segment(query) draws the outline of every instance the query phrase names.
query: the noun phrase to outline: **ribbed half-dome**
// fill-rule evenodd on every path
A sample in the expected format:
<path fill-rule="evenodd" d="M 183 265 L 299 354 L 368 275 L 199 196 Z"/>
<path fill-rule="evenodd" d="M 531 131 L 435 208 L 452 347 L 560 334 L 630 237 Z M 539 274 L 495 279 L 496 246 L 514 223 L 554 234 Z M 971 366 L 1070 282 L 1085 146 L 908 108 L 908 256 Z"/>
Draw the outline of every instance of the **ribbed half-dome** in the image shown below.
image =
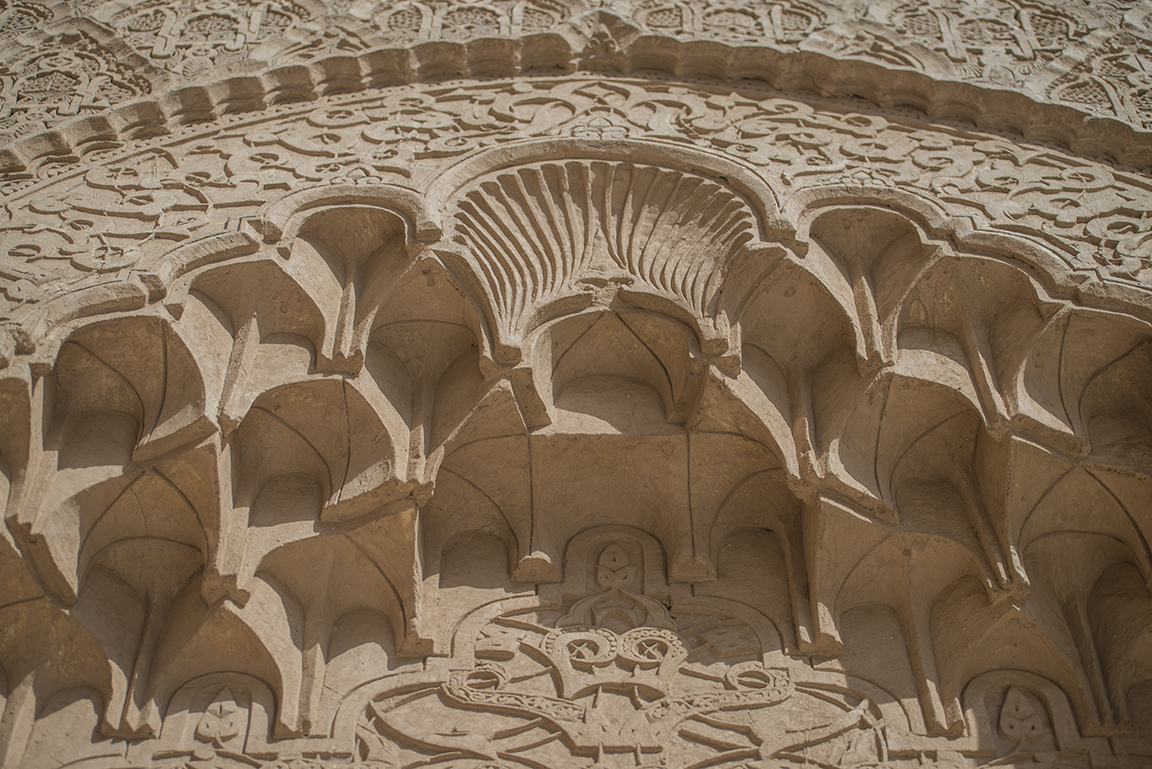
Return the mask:
<path fill-rule="evenodd" d="M 729 264 L 754 236 L 755 221 L 748 204 L 729 189 L 697 175 L 650 166 L 575 161 L 527 166 L 482 180 L 462 196 L 457 209 L 455 242 L 465 250 L 470 263 L 489 293 L 498 328 L 517 337 L 548 304 L 577 292 L 589 292 L 613 284 L 641 292 L 661 294 L 700 317 L 713 316 L 715 300 Z"/>

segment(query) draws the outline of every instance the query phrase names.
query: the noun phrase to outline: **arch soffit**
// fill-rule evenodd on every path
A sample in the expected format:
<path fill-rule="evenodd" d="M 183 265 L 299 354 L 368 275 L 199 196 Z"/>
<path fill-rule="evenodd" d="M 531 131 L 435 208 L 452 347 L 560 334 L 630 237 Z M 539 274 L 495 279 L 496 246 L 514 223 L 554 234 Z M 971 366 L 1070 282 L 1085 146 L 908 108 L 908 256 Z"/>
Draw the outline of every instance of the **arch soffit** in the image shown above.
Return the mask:
<path fill-rule="evenodd" d="M 824 213 L 837 210 L 874 211 L 897 216 L 916 232 L 920 247 L 948 254 L 990 258 L 1042 280 L 1038 284 L 1055 290 L 1051 298 L 1084 299 L 1074 282 L 1069 286 L 1067 265 L 1043 246 L 1018 235 L 976 233 L 968 221 L 956 222 L 938 202 L 918 193 L 839 186 L 814 187 L 789 196 L 777 214 L 775 195 L 759 175 L 731 160 L 711 167 L 714 155 L 689 149 L 681 153 L 700 174 L 725 182 L 735 177 L 741 200 L 756 223 L 765 261 L 775 262 L 783 256 L 799 266 L 811 260 L 805 249 L 813 222 Z M 317 213 L 348 206 L 375 209 L 395 217 L 402 225 L 408 248 L 407 263 L 436 237 L 452 230 L 443 223 L 463 194 L 493 175 L 526 167 L 564 151 L 563 157 L 573 157 L 582 146 L 578 140 L 521 143 L 512 147 L 498 147 L 474 154 L 427 182 L 424 193 L 395 185 L 333 185 L 298 191 L 265 206 L 253 230 L 270 243 L 290 243 Z M 179 277 L 233 258 L 242 260 L 280 257 L 260 255 L 260 246 L 253 234 L 244 231 L 221 234 L 180 246 L 152 265 L 144 277 L 153 297 L 158 299 L 183 282 Z M 42 371 L 50 368 L 59 344 L 89 316 L 101 316 L 112 288 L 102 285 L 90 290 L 97 300 L 85 308 L 74 294 L 70 303 L 58 303 L 64 322 L 49 334 L 32 359 Z M 620 142 L 585 153 L 597 162 L 659 160 L 662 147 L 641 142 Z M 1140 318 L 1144 301 L 1130 304 L 1112 294 L 1109 310 Z M 151 313 L 142 296 L 132 308 L 120 308 L 110 316 Z M 764 243 L 764 233 L 796 233 L 785 243 Z M 168 306 L 178 307 L 186 286 L 169 296 Z M 429 201 L 446 200 L 441 211 L 429 211 Z M 39 329 L 48 331 L 51 316 L 41 316 Z M 492 350 L 492 339 L 478 339 L 484 349 Z M 709 359 L 723 350 L 701 350 Z M 683 316 L 662 311 L 683 325 Z M 288 256 L 288 245 L 279 246 L 280 256 Z M 643 308 L 662 312 L 661 306 L 648 304 Z M 733 320 L 739 320 L 744 307 L 739 308 Z M 525 393 L 517 387 L 518 399 Z"/>
<path fill-rule="evenodd" d="M 261 227 L 250 227 L 185 243 L 137 275 L 141 285 L 112 284 L 91 288 L 90 300 L 82 300 L 75 294 L 51 307 L 54 314 L 26 327 L 25 336 L 28 346 L 54 329 L 61 340 L 80 317 L 108 312 L 159 312 L 157 303 L 180 277 L 203 266 L 234 258 L 245 259 L 259 252 L 261 238 L 267 243 L 283 242 L 303 230 L 314 213 L 342 206 L 368 206 L 397 215 L 403 223 L 407 241 L 412 245 L 432 242 L 443 229 L 435 220 L 447 216 L 455 193 L 485 175 L 532 163 L 540 157 L 531 153 L 509 161 L 499 148 L 468 157 L 453 169 L 466 168 L 457 184 L 442 181 L 451 178 L 451 170 L 416 190 L 398 185 L 336 185 L 293 193 L 265 207 Z M 771 184 L 764 182 L 765 197 L 741 193 L 752 205 L 762 240 L 774 232 L 796 232 L 793 248 L 807 241 L 812 222 L 822 213 L 837 207 L 860 206 L 897 211 L 917 229 L 923 240 L 952 241 L 961 253 L 992 256 L 1015 263 L 1024 261 L 1055 284 L 1069 297 L 1102 303 L 1138 315 L 1147 304 L 1145 291 L 1129 285 L 1111 284 L 1097 296 L 1080 292 L 1075 274 L 1049 245 L 1028 235 L 981 230 L 966 219 L 952 215 L 944 204 L 927 195 L 859 186 L 813 186 L 785 198 L 777 208 Z M 698 170 L 700 175 L 731 180 L 710 153 L 700 153 L 705 161 Z M 444 205 L 430 211 L 431 192 L 441 182 Z M 44 345 L 37 356 L 45 362 L 55 355 L 51 345 Z M 737 173 L 745 166 L 729 161 Z M 644 149 L 655 144 L 635 142 Z M 630 163 L 636 156 L 624 154 Z M 760 177 L 748 170 L 753 180 Z M 1120 292 L 1131 291 L 1130 298 Z"/>
<path fill-rule="evenodd" d="M 49 302 L 13 329 L 8 356 L 0 345 L 0 361 L 13 361 L 29 353 L 38 367 L 53 359 L 59 344 L 74 330 L 102 317 L 148 312 L 148 307 L 161 300 L 174 307 L 182 301 L 183 288 L 170 295 L 183 278 L 211 265 L 259 257 L 262 244 L 287 244 L 304 229 L 312 215 L 345 207 L 365 207 L 396 216 L 402 222 L 410 254 L 425 253 L 424 248 L 436 246 L 444 234 L 444 208 L 436 216 L 426 205 L 433 196 L 394 186 L 341 185 L 300 191 L 268 205 L 255 224 L 257 232 L 226 232 L 186 243 L 162 255 L 136 276 L 140 282 L 110 283 L 76 291 L 59 300 Z M 857 189 L 848 194 L 841 188 L 825 188 L 789 198 L 784 211 L 767 216 L 775 197 L 757 198 L 747 211 L 760 230 L 751 250 L 773 264 L 787 249 L 803 261 L 811 222 L 823 212 L 838 208 L 895 212 L 916 227 L 925 243 L 930 241 L 959 254 L 982 255 L 1016 264 L 1036 275 L 1053 296 L 1071 299 L 1152 322 L 1152 299 L 1141 288 L 1109 285 L 1098 293 L 1048 247 L 1025 236 L 977 231 L 968 220 L 952 220 L 933 200 L 915 194 L 889 190 Z M 670 307 L 663 311 L 676 322 L 699 328 L 700 317 L 693 317 Z M 696 167 L 702 178 L 724 183 L 733 177 Z M 745 171 L 754 183 L 747 188 L 772 195 L 763 180 Z M 483 174 L 471 175 L 455 192 L 465 190 Z M 592 156 L 610 163 L 612 155 L 603 151 Z M 751 293 L 752 284 L 737 291 L 742 297 Z M 518 165 L 496 165 L 498 169 L 515 171 Z M 626 163 L 632 164 L 638 156 L 625 154 Z M 436 193 L 452 199 L 443 186 Z M 645 306 L 661 312 L 661 304 Z M 763 274 L 762 268 L 749 274 Z"/>

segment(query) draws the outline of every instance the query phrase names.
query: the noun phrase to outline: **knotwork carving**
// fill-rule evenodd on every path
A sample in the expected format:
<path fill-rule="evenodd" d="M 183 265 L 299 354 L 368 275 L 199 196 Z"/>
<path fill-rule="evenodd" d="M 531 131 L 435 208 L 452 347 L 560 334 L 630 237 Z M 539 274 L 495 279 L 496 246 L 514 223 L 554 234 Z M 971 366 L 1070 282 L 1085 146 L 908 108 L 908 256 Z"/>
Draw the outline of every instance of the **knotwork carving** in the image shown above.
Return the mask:
<path fill-rule="evenodd" d="M 64 119 L 101 112 L 114 105 L 151 92 L 151 83 L 133 69 L 132 62 L 123 60 L 88 34 L 79 31 L 47 40 L 0 71 L 0 138 L 11 139 L 39 131 Z M 17 6 L 0 13 L 0 37 L 12 25 L 17 25 L 7 33 L 17 35 L 35 10 Z"/>
<path fill-rule="evenodd" d="M 674 603 L 669 611 L 643 591 L 668 589 L 636 578 L 639 567 L 619 544 L 609 540 L 591 553 L 593 566 L 568 561 L 569 570 L 633 574 L 629 580 L 610 580 L 604 590 L 577 597 L 560 619 L 549 606 L 515 608 L 481 624 L 465 623 L 466 633 L 477 633 L 482 643 L 460 637 L 453 646 L 474 651 L 474 657 L 456 655 L 447 663 L 452 670 L 441 684 L 403 687 L 402 676 L 391 687 L 384 682 L 368 707 L 368 724 L 409 756 L 419 752 L 430 760 L 471 759 L 555 764 L 578 756 L 597 765 L 684 766 L 706 759 L 709 765 L 736 766 L 751 758 L 806 759 L 844 754 L 846 745 L 875 761 L 888 755 L 883 726 L 869 700 L 833 694 L 819 682 L 794 683 L 790 670 L 766 664 L 763 652 L 750 654 L 718 639 L 725 634 L 755 637 L 753 629 L 736 618 Z M 623 602 L 651 607 L 651 614 L 605 614 L 606 606 Z M 453 729 L 431 735 L 417 729 L 420 717 L 456 724 Z M 792 701 L 791 726 L 781 730 L 775 707 Z M 713 668 L 718 652 L 726 662 L 720 675 Z M 586 622 L 606 617 L 614 629 Z M 508 648 L 495 662 L 491 651 Z"/>
<path fill-rule="evenodd" d="M 295 3 L 270 3 L 253 0 L 226 0 L 163 2 L 156 0 L 141 0 L 132 3 L 110 2 L 96 10 L 93 15 L 112 24 L 123 39 L 158 65 L 187 78 L 194 78 L 210 68 L 240 62 L 247 58 L 254 47 L 273 38 L 285 36 L 296 26 L 310 18 L 308 10 Z"/>

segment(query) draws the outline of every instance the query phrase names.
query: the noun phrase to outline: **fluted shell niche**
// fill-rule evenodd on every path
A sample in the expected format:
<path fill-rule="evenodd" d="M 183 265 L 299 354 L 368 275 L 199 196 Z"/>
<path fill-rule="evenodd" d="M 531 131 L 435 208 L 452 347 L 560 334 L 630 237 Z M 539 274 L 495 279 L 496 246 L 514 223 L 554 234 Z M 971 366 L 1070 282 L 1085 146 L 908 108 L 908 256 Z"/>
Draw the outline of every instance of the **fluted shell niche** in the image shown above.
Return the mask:
<path fill-rule="evenodd" d="M 1152 205 L 1144 4 L 1112 1 L 1098 8 L 1010 3 L 608 2 L 34 2 L 0 2 L 0 197 L 0 767 L 18 769 L 825 769 L 1140 768 L 1152 765 Z"/>

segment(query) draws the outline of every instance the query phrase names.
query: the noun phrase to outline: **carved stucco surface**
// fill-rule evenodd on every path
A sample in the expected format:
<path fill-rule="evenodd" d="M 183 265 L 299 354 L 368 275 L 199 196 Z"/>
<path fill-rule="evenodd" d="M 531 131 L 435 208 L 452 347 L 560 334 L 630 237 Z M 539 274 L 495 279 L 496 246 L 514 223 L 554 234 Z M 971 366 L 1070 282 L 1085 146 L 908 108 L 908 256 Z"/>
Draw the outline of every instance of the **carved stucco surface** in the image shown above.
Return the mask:
<path fill-rule="evenodd" d="M 803 211 L 820 198 L 899 199 L 920 210 L 940 233 L 1019 252 L 1071 292 L 1090 294 L 1106 306 L 1116 298 L 1143 305 L 1152 248 L 1152 187 L 1147 176 L 1048 147 L 868 109 L 864 102 L 803 100 L 770 93 L 634 80 L 573 77 L 401 87 L 273 109 L 271 114 L 228 116 L 220 125 L 183 127 L 170 138 L 134 141 L 97 151 L 83 163 L 47 156 L 27 170 L 6 175 L 8 218 L 3 227 L 7 335 L 0 350 L 29 352 L 61 315 L 79 311 L 77 295 L 114 292 L 126 303 L 154 300 L 168 278 L 153 275 L 157 262 L 177 244 L 194 244 L 224 228 L 253 248 L 263 226 L 256 214 L 290 191 L 382 185 L 424 195 L 420 241 L 438 237 L 453 215 L 440 200 L 452 192 L 438 178 L 463 160 L 490 148 L 548 146 L 624 147 L 638 141 L 651 152 L 739 170 L 751 181 L 764 237 L 796 244 Z"/>
<path fill-rule="evenodd" d="M 1051 766 L 1132 769 L 1152 764 L 1152 392 L 1152 179 L 1145 170 L 1143 5 L 668 3 L 323 4 L 308 2 L 6 3 L 0 11 L 7 120 L 0 258 L 0 766 L 24 769 L 334 769 L 702 768 Z"/>
<path fill-rule="evenodd" d="M 804 88 L 819 94 L 854 96 L 1072 143 L 1081 132 L 1093 152 L 1121 156 L 1132 150 L 1129 127 L 1142 131 L 1152 123 L 1152 5 L 1124 0 L 1095 3 L 1016 2 L 1012 0 L 846 3 L 734 0 L 700 2 L 529 0 L 490 2 L 396 2 L 303 0 L 299 2 L 95 0 L 6 0 L 0 10 L 3 73 L 0 139 L 19 145 L 3 159 L 10 168 L 32 159 L 19 140 L 53 125 L 75 123 L 68 140 L 80 144 L 243 110 L 377 85 L 433 78 L 585 70 L 625 74 L 650 72 L 733 81 L 752 78 L 778 88 Z"/>

